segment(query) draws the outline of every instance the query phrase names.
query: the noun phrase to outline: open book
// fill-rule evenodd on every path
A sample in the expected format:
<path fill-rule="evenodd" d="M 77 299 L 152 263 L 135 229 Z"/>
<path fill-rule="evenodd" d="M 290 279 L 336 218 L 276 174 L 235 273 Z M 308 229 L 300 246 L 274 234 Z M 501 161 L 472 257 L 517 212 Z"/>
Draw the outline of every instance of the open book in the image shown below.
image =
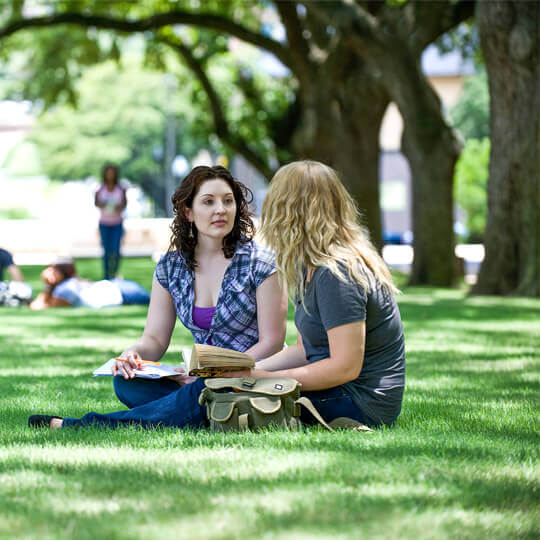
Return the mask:
<path fill-rule="evenodd" d="M 185 366 L 177 366 L 161 363 L 158 365 L 144 365 L 143 369 L 135 370 L 134 371 L 136 377 L 151 379 L 157 379 L 174 375 L 180 375 L 176 370 L 179 367 L 186 370 Z M 112 358 L 99 368 L 93 371 L 93 376 L 112 376 L 112 368 L 115 362 L 115 358 Z"/>
<path fill-rule="evenodd" d="M 188 367 L 188 374 L 206 377 L 219 377 L 224 372 L 243 370 L 255 367 L 255 362 L 253 358 L 247 354 L 224 348 L 201 344 L 194 344 L 189 355 L 183 350 L 184 359 Z"/>
<path fill-rule="evenodd" d="M 178 368 L 183 369 L 185 373 L 193 376 L 212 377 L 219 377 L 223 372 L 249 369 L 256 366 L 253 358 L 247 354 L 228 349 L 195 343 L 192 348 L 184 347 L 182 351 L 183 362 L 176 366 L 168 364 L 146 364 L 142 369 L 134 370 L 135 376 L 148 379 L 156 379 L 179 375 Z M 114 357 L 93 372 L 93 376 L 112 376 L 112 368 L 115 362 Z"/>

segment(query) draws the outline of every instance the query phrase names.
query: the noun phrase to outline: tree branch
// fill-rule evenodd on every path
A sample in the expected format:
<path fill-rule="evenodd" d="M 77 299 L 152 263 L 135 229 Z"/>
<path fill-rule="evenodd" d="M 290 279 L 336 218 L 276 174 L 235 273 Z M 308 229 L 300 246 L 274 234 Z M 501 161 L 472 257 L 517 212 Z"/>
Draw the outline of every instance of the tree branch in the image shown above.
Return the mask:
<path fill-rule="evenodd" d="M 358 4 L 352 4 L 344 0 L 339 0 L 341 1 L 328 3 L 324 2 L 315 2 L 310 5 L 310 10 L 313 15 L 318 18 L 321 22 L 335 26 L 339 31 L 344 29 L 342 46 L 351 46 L 358 54 L 362 55 L 362 50 L 365 45 L 378 47 L 383 49 L 385 45 L 382 34 L 384 31 L 378 19 L 362 6 Z"/>
<path fill-rule="evenodd" d="M 416 54 L 420 54 L 427 46 L 443 34 L 449 31 L 474 15 L 476 0 L 461 0 L 456 3 L 451 1 L 441 2 L 416 2 L 413 4 L 414 8 L 415 24 L 416 31 L 411 34 L 411 43 L 412 49 Z"/>
<path fill-rule="evenodd" d="M 210 13 L 197 14 L 175 10 L 164 13 L 159 13 L 149 17 L 136 20 L 122 19 L 98 15 L 90 15 L 74 12 L 57 13 L 52 15 L 22 19 L 8 22 L 4 27 L 0 28 L 0 39 L 7 37 L 23 29 L 58 25 L 63 24 L 72 24 L 89 27 L 116 30 L 120 32 L 143 32 L 177 24 L 182 24 L 202 27 L 226 33 L 274 54 L 281 62 L 292 68 L 291 56 L 287 48 L 276 41 L 249 29 L 224 17 Z"/>
<path fill-rule="evenodd" d="M 217 136 L 229 147 L 243 156 L 264 175 L 268 179 L 272 177 L 273 171 L 268 165 L 264 159 L 251 149 L 245 140 L 231 132 L 218 95 L 206 73 L 199 62 L 190 49 L 186 46 L 176 37 L 158 34 L 157 39 L 166 44 L 178 52 L 201 83 L 209 100 L 216 131 Z"/>
<path fill-rule="evenodd" d="M 296 2 L 285 2 L 277 0 L 275 4 L 281 20 L 285 27 L 288 41 L 291 59 L 291 69 L 303 83 L 309 81 L 309 58 L 310 52 L 309 47 L 302 34 L 302 27 L 296 10 L 297 6 Z"/>
<path fill-rule="evenodd" d="M 350 29 L 351 38 L 356 44 L 356 49 L 359 50 L 360 42 L 374 44 L 385 47 L 389 33 L 397 38 L 411 34 L 407 39 L 412 52 L 418 55 L 431 43 L 440 36 L 473 16 L 476 0 L 461 0 L 456 3 L 450 0 L 429 2 L 415 2 L 396 7 L 386 5 L 380 9 L 377 16 L 373 15 L 364 7 L 358 3 L 352 4 L 342 0 L 337 7 L 332 3 L 333 7 L 321 2 L 310 4 L 310 8 L 329 23 L 333 20 L 339 19 L 345 27 Z M 413 19 L 408 26 L 407 19 L 400 16 L 408 9 L 413 9 Z M 411 28 L 395 28 L 403 24 Z"/>

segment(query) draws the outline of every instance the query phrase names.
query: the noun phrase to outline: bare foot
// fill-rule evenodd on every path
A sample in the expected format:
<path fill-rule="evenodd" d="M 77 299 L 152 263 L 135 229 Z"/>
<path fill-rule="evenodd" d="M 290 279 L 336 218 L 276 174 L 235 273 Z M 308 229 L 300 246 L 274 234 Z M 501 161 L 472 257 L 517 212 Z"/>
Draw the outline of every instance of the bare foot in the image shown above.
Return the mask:
<path fill-rule="evenodd" d="M 63 419 L 56 418 L 52 418 L 50 422 L 50 429 L 59 429 L 62 427 L 63 423 Z"/>

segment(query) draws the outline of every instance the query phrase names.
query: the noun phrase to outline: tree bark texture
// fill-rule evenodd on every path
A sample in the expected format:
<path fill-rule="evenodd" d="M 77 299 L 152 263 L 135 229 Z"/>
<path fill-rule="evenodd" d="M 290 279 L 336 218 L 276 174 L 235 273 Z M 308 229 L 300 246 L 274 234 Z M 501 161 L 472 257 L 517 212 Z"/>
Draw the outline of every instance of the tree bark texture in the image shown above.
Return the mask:
<path fill-rule="evenodd" d="M 540 297 L 540 3 L 536 1 L 515 1 L 477 3 L 477 19 L 489 83 L 491 148 L 488 187 L 488 212 L 485 239 L 486 253 L 473 294 L 518 295 Z"/>
<path fill-rule="evenodd" d="M 412 176 L 412 204 L 414 259 L 409 284 L 417 285 L 453 286 L 455 279 L 455 266 L 453 220 L 453 177 L 455 164 L 460 150 L 457 140 L 443 116 L 440 100 L 422 72 L 420 59 L 423 48 L 439 34 L 452 25 L 455 18 L 452 9 L 460 4 L 435 3 L 431 4 L 409 3 L 400 11 L 387 9 L 376 19 L 358 5 L 351 9 L 350 17 L 354 25 L 354 43 L 359 54 L 363 54 L 366 62 L 375 70 L 380 70 L 380 78 L 390 97 L 397 105 L 403 118 L 405 127 L 402 139 L 402 149 L 409 162 Z M 414 30 L 422 30 L 425 35 L 421 35 Z M 467 16 L 466 10 L 461 16 Z"/>
<path fill-rule="evenodd" d="M 311 159 L 324 162 L 336 169 L 342 180 L 355 200 L 361 213 L 362 223 L 368 228 L 372 241 L 378 249 L 382 249 L 382 223 L 379 192 L 379 133 L 384 114 L 389 102 L 387 94 L 369 75 L 360 71 L 343 73 L 341 77 L 329 77 L 328 66 L 315 72 L 311 86 L 302 90 L 301 98 L 303 103 L 302 114 L 293 139 L 293 150 L 300 159 Z"/>
<path fill-rule="evenodd" d="M 384 48 L 374 48 L 371 55 L 372 61 L 383 67 L 382 79 L 404 119 L 404 130 L 402 138 L 402 149 L 409 162 L 412 178 L 412 212 L 414 256 L 412 270 L 409 281 L 410 285 L 430 285 L 448 287 L 455 284 L 455 266 L 453 222 L 453 177 L 455 165 L 460 149 L 452 130 L 444 120 L 440 100 L 422 73 L 419 60 L 406 50 L 406 44 L 388 37 L 389 44 Z"/>
<path fill-rule="evenodd" d="M 402 148 L 411 168 L 412 180 L 412 216 L 414 243 L 414 258 L 409 283 L 413 285 L 426 284 L 440 286 L 453 286 L 455 280 L 453 216 L 453 177 L 455 164 L 460 150 L 459 145 L 451 129 L 446 123 L 442 115 L 440 100 L 425 78 L 421 76 L 419 62 L 415 62 L 401 78 L 406 84 L 396 86 L 395 99 L 404 119 L 405 127 L 402 139 Z M 402 68 L 408 64 L 404 57 L 400 63 Z"/>

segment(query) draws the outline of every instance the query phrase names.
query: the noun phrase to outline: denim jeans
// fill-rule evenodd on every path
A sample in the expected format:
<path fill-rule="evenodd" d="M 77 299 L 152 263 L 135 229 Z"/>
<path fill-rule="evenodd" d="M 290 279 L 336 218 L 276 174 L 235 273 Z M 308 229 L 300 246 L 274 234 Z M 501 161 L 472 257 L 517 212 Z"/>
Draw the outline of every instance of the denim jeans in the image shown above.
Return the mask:
<path fill-rule="evenodd" d="M 111 279 L 109 280 L 117 285 L 122 295 L 122 301 L 123 305 L 140 304 L 145 305 L 149 303 L 150 299 L 150 294 L 139 284 L 133 281 L 121 279 Z"/>
<path fill-rule="evenodd" d="M 103 257 L 104 279 L 109 279 L 114 278 L 118 270 L 120 259 L 120 244 L 123 233 L 123 226 L 121 223 L 117 225 L 105 225 L 100 223 L 99 228 L 102 246 L 104 251 Z"/>
<path fill-rule="evenodd" d="M 114 390 L 119 400 L 129 408 L 137 407 L 158 399 L 178 390 L 178 385 L 173 381 L 167 379 L 153 380 L 137 378 L 127 380 L 117 375 L 114 379 Z M 329 422 L 338 417 L 345 417 L 354 419 L 364 423 L 368 422 L 362 412 L 354 402 L 351 396 L 343 386 L 318 391 L 310 391 L 302 392 L 302 395 L 308 397 L 325 420 Z M 317 420 L 302 406 L 301 419 L 305 424 L 316 424 Z"/>
<path fill-rule="evenodd" d="M 198 397 L 204 386 L 204 379 L 200 378 L 187 386 L 179 386 L 174 382 L 167 379 L 153 380 L 138 378 L 126 380 L 117 375 L 114 379 L 114 389 L 120 401 L 130 408 L 129 410 L 104 414 L 92 412 L 87 414 L 80 419 L 64 418 L 63 427 L 95 425 L 114 427 L 124 424 L 134 424 L 146 427 L 203 427 L 207 424 L 205 409 L 198 404 Z M 340 386 L 333 388 L 319 391 L 303 392 L 302 395 L 309 397 L 325 421 L 329 422 L 338 417 L 349 417 L 364 423 L 368 423 L 361 411 L 344 388 Z M 316 419 L 302 406 L 301 419 L 305 424 L 317 424 Z"/>
<path fill-rule="evenodd" d="M 198 397 L 204 386 L 204 379 L 199 379 L 188 385 L 179 386 L 174 382 L 167 379 L 153 380 L 138 378 L 126 380 L 119 376 L 114 377 L 116 392 L 126 405 L 133 405 L 131 409 L 112 413 L 102 414 L 91 412 L 79 419 L 73 418 L 64 418 L 63 427 L 80 427 L 92 425 L 115 427 L 128 424 L 146 427 L 203 427 L 206 421 L 205 409 L 198 404 Z"/>
<path fill-rule="evenodd" d="M 352 397 L 342 385 L 328 389 L 316 391 L 309 391 L 301 392 L 302 396 L 308 397 L 312 402 L 316 409 L 326 422 L 330 422 L 335 419 L 341 417 L 351 418 L 365 424 L 370 425 L 372 424 L 353 400 Z M 317 424 L 318 422 L 309 411 L 302 407 L 301 414 L 301 419 L 304 424 Z"/>

